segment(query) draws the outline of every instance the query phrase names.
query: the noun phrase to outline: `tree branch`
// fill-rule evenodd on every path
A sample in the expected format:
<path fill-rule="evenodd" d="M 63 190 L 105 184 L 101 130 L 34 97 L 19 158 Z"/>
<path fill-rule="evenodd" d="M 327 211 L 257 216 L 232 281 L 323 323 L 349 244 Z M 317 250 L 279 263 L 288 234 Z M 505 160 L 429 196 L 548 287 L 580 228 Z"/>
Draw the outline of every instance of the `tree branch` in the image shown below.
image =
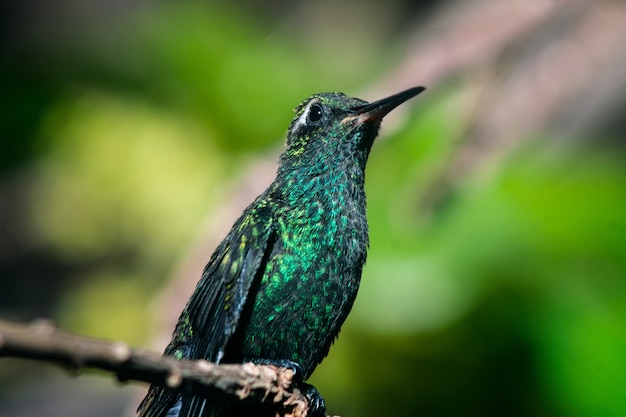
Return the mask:
<path fill-rule="evenodd" d="M 276 415 L 282 417 L 305 417 L 308 410 L 308 400 L 292 381 L 293 370 L 269 365 L 256 365 L 252 363 L 218 365 L 202 360 L 197 361 L 179 360 L 143 349 L 133 349 L 123 342 L 93 339 L 64 332 L 58 329 L 51 321 L 38 320 L 28 325 L 23 325 L 0 320 L 0 357 L 24 358 L 58 364 L 73 372 L 85 369 L 99 369 L 115 374 L 119 381 L 141 381 L 207 397 L 217 395 L 257 404 L 273 404 L 276 409 Z"/>

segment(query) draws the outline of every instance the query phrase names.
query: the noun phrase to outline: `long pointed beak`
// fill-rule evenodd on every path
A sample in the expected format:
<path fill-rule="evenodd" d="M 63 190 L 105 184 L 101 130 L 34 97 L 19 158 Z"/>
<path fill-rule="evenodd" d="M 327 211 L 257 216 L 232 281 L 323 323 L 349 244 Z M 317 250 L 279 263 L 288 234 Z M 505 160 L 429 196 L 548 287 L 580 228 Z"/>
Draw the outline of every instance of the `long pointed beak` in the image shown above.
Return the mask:
<path fill-rule="evenodd" d="M 392 110 L 404 102 L 424 91 L 425 87 L 418 86 L 420 87 L 414 87 L 401 92 L 365 105 L 358 106 L 351 109 L 357 113 L 357 117 L 360 123 L 373 122 L 378 123 Z"/>

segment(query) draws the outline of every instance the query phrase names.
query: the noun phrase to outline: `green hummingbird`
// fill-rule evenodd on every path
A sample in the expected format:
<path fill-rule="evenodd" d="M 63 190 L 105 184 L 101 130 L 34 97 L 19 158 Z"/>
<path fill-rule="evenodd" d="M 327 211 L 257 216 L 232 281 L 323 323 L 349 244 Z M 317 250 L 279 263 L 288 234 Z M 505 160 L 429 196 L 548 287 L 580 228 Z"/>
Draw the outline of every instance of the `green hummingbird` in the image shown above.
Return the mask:
<path fill-rule="evenodd" d="M 425 87 L 415 87 L 371 103 L 339 93 L 321 93 L 312 95 L 298 106 L 288 130 L 285 150 L 280 159 L 276 177 L 272 184 L 247 207 L 210 258 L 192 295 L 181 314 L 165 354 L 181 359 L 203 359 L 216 363 L 237 363 L 252 362 L 285 366 L 295 370 L 295 377 L 309 400 L 310 417 L 325 415 L 325 402 L 315 388 L 304 382 L 327 354 L 355 300 L 369 243 L 364 184 L 366 162 L 384 116 L 397 106 L 423 91 Z M 228 402 L 218 397 L 209 399 L 152 385 L 139 408 L 140 417 L 194 417 L 259 415 L 259 410 L 246 409 L 241 404 Z"/>

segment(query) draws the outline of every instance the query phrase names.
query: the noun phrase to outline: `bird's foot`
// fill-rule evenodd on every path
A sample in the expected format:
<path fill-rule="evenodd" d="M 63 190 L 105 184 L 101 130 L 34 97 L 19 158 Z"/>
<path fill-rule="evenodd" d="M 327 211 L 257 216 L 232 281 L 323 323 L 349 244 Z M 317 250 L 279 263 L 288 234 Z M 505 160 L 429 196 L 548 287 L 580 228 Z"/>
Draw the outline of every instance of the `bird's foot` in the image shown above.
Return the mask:
<path fill-rule="evenodd" d="M 325 400 L 314 386 L 304 382 L 304 372 L 300 364 L 294 361 L 286 359 L 280 359 L 276 360 L 268 359 L 255 359 L 251 361 L 258 365 L 274 365 L 292 370 L 294 373 L 293 379 L 296 383 L 306 398 L 308 403 L 308 410 L 307 417 L 326 417 Z"/>
<path fill-rule="evenodd" d="M 314 386 L 303 382 L 302 381 L 299 385 L 303 393 L 307 399 L 309 410 L 308 408 L 308 412 L 307 417 L 326 417 L 325 400 Z"/>

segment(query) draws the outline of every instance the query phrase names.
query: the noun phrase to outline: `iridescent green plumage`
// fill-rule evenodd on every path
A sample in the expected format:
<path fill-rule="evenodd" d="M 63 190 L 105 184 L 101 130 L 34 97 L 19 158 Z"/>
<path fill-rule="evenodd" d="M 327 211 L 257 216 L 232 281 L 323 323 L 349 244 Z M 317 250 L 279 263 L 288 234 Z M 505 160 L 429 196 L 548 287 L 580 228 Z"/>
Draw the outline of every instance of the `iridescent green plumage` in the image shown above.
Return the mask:
<path fill-rule="evenodd" d="M 172 339 L 165 352 L 178 358 L 201 359 L 222 363 L 251 361 L 283 363 L 290 361 L 298 365 L 304 381 L 326 355 L 355 299 L 368 246 L 364 174 L 366 161 L 384 115 L 401 103 L 422 91 L 420 86 L 373 103 L 335 93 L 316 94 L 301 103 L 289 128 L 286 149 L 281 157 L 276 179 L 244 212 L 211 257 L 193 294 L 181 315 Z M 206 399 L 153 386 L 139 408 L 144 417 L 243 415 L 238 405 Z"/>

